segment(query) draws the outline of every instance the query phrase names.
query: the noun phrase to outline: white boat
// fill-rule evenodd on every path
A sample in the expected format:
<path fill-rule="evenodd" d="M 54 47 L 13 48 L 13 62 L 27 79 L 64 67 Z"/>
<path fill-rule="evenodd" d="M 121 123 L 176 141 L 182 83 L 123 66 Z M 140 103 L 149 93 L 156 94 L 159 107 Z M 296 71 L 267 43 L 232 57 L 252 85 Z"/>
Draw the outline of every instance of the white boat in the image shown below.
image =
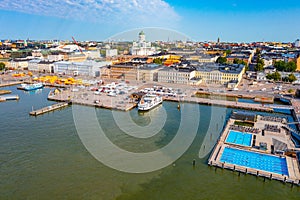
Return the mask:
<path fill-rule="evenodd" d="M 44 87 L 42 83 L 36 83 L 34 84 L 30 84 L 25 86 L 24 89 L 25 90 L 27 91 L 36 90 Z"/>
<path fill-rule="evenodd" d="M 154 94 L 145 94 L 147 95 L 143 96 L 138 104 L 138 110 L 141 111 L 147 111 L 162 103 L 163 101 L 162 97 Z"/>

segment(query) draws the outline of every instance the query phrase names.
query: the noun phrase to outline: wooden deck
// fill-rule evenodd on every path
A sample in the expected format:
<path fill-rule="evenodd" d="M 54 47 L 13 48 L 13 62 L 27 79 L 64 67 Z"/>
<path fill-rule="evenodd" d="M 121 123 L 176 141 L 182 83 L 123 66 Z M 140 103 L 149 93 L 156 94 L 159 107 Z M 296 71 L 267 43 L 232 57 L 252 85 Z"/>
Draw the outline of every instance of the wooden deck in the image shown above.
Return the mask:
<path fill-rule="evenodd" d="M 0 90 L 0 95 L 9 94 L 11 94 L 13 92 L 9 90 Z"/>
<path fill-rule="evenodd" d="M 2 83 L 1 82 L 0 87 L 6 87 L 11 86 L 18 85 L 22 83 L 21 81 L 14 81 L 12 82 Z"/>
<path fill-rule="evenodd" d="M 36 110 L 30 112 L 29 114 L 32 116 L 36 116 L 44 114 L 50 112 L 66 107 L 70 104 L 66 102 L 62 102 L 64 103 L 59 103 L 49 106 Z"/>

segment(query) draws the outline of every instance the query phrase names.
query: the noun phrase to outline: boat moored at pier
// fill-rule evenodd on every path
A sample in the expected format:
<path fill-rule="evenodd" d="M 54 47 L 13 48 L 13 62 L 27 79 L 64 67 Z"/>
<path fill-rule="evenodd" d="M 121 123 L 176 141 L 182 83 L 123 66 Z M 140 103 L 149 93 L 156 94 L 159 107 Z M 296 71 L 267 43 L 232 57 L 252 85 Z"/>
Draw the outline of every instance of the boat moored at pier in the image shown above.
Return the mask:
<path fill-rule="evenodd" d="M 25 84 L 27 85 L 23 84 L 22 83 L 22 88 L 27 91 L 35 90 L 43 88 L 45 86 L 41 83 L 36 83 L 34 84 Z"/>
<path fill-rule="evenodd" d="M 154 94 L 145 94 L 147 95 L 143 96 L 138 104 L 138 110 L 141 111 L 147 111 L 155 107 L 163 102 L 163 101 L 162 97 Z"/>

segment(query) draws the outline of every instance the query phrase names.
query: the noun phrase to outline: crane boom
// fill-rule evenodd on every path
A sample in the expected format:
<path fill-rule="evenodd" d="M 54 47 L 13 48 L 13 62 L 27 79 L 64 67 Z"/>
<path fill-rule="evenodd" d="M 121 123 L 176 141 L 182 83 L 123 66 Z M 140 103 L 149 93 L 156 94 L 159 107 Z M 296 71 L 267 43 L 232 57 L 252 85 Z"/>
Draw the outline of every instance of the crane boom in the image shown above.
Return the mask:
<path fill-rule="evenodd" d="M 81 53 L 82 55 L 83 53 L 78 43 L 72 35 L 72 38 L 75 44 L 78 46 Z"/>

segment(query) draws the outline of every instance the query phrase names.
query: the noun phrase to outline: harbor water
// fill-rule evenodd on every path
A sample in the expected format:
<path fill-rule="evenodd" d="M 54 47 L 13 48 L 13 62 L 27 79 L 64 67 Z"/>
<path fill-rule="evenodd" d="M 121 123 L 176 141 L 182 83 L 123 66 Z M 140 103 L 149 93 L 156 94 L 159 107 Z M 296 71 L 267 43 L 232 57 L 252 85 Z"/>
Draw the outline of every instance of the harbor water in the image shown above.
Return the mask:
<path fill-rule="evenodd" d="M 0 199 L 114 199 L 158 199 L 171 199 L 175 200 L 192 199 L 300 199 L 300 189 L 277 181 L 264 180 L 258 177 L 243 174 L 239 176 L 237 172 L 226 170 L 216 169 L 208 166 L 207 161 L 209 154 L 201 153 L 213 146 L 220 132 L 230 115 L 232 109 L 220 108 L 227 115 L 217 124 L 211 121 L 213 107 L 195 104 L 187 104 L 194 110 L 199 109 L 200 115 L 199 127 L 195 138 L 190 146 L 184 154 L 167 167 L 152 172 L 136 174 L 122 172 L 111 168 L 100 162 L 91 155 L 85 147 L 78 134 L 75 126 L 72 106 L 36 117 L 29 116 L 29 112 L 33 109 L 38 109 L 56 103 L 46 100 L 50 89 L 46 88 L 36 91 L 27 92 L 18 90 L 14 87 L 3 88 L 12 90 L 12 94 L 17 94 L 21 98 L 17 101 L 0 102 Z M 158 134 L 147 139 L 134 138 L 124 133 L 113 118 L 119 112 L 103 109 L 96 109 L 92 107 L 80 107 L 96 113 L 99 123 L 107 136 L 112 142 L 121 148 L 133 152 L 150 152 L 161 148 L 168 144 L 176 136 L 181 116 L 181 110 L 177 109 L 177 103 L 165 102 L 161 106 L 152 111 L 160 113 L 160 109 L 164 109 L 167 114 L 166 122 Z M 139 113 L 136 108 L 128 112 L 132 120 L 140 126 L 147 126 L 151 121 L 148 113 Z M 281 117 L 286 117 L 292 120 L 292 116 L 281 114 L 259 113 L 266 115 L 275 115 Z M 192 128 L 186 128 L 186 134 L 190 134 Z M 205 140 L 212 142 L 203 147 Z M 196 166 L 192 165 L 194 159 Z M 204 155 L 199 158 L 199 154 Z"/>

